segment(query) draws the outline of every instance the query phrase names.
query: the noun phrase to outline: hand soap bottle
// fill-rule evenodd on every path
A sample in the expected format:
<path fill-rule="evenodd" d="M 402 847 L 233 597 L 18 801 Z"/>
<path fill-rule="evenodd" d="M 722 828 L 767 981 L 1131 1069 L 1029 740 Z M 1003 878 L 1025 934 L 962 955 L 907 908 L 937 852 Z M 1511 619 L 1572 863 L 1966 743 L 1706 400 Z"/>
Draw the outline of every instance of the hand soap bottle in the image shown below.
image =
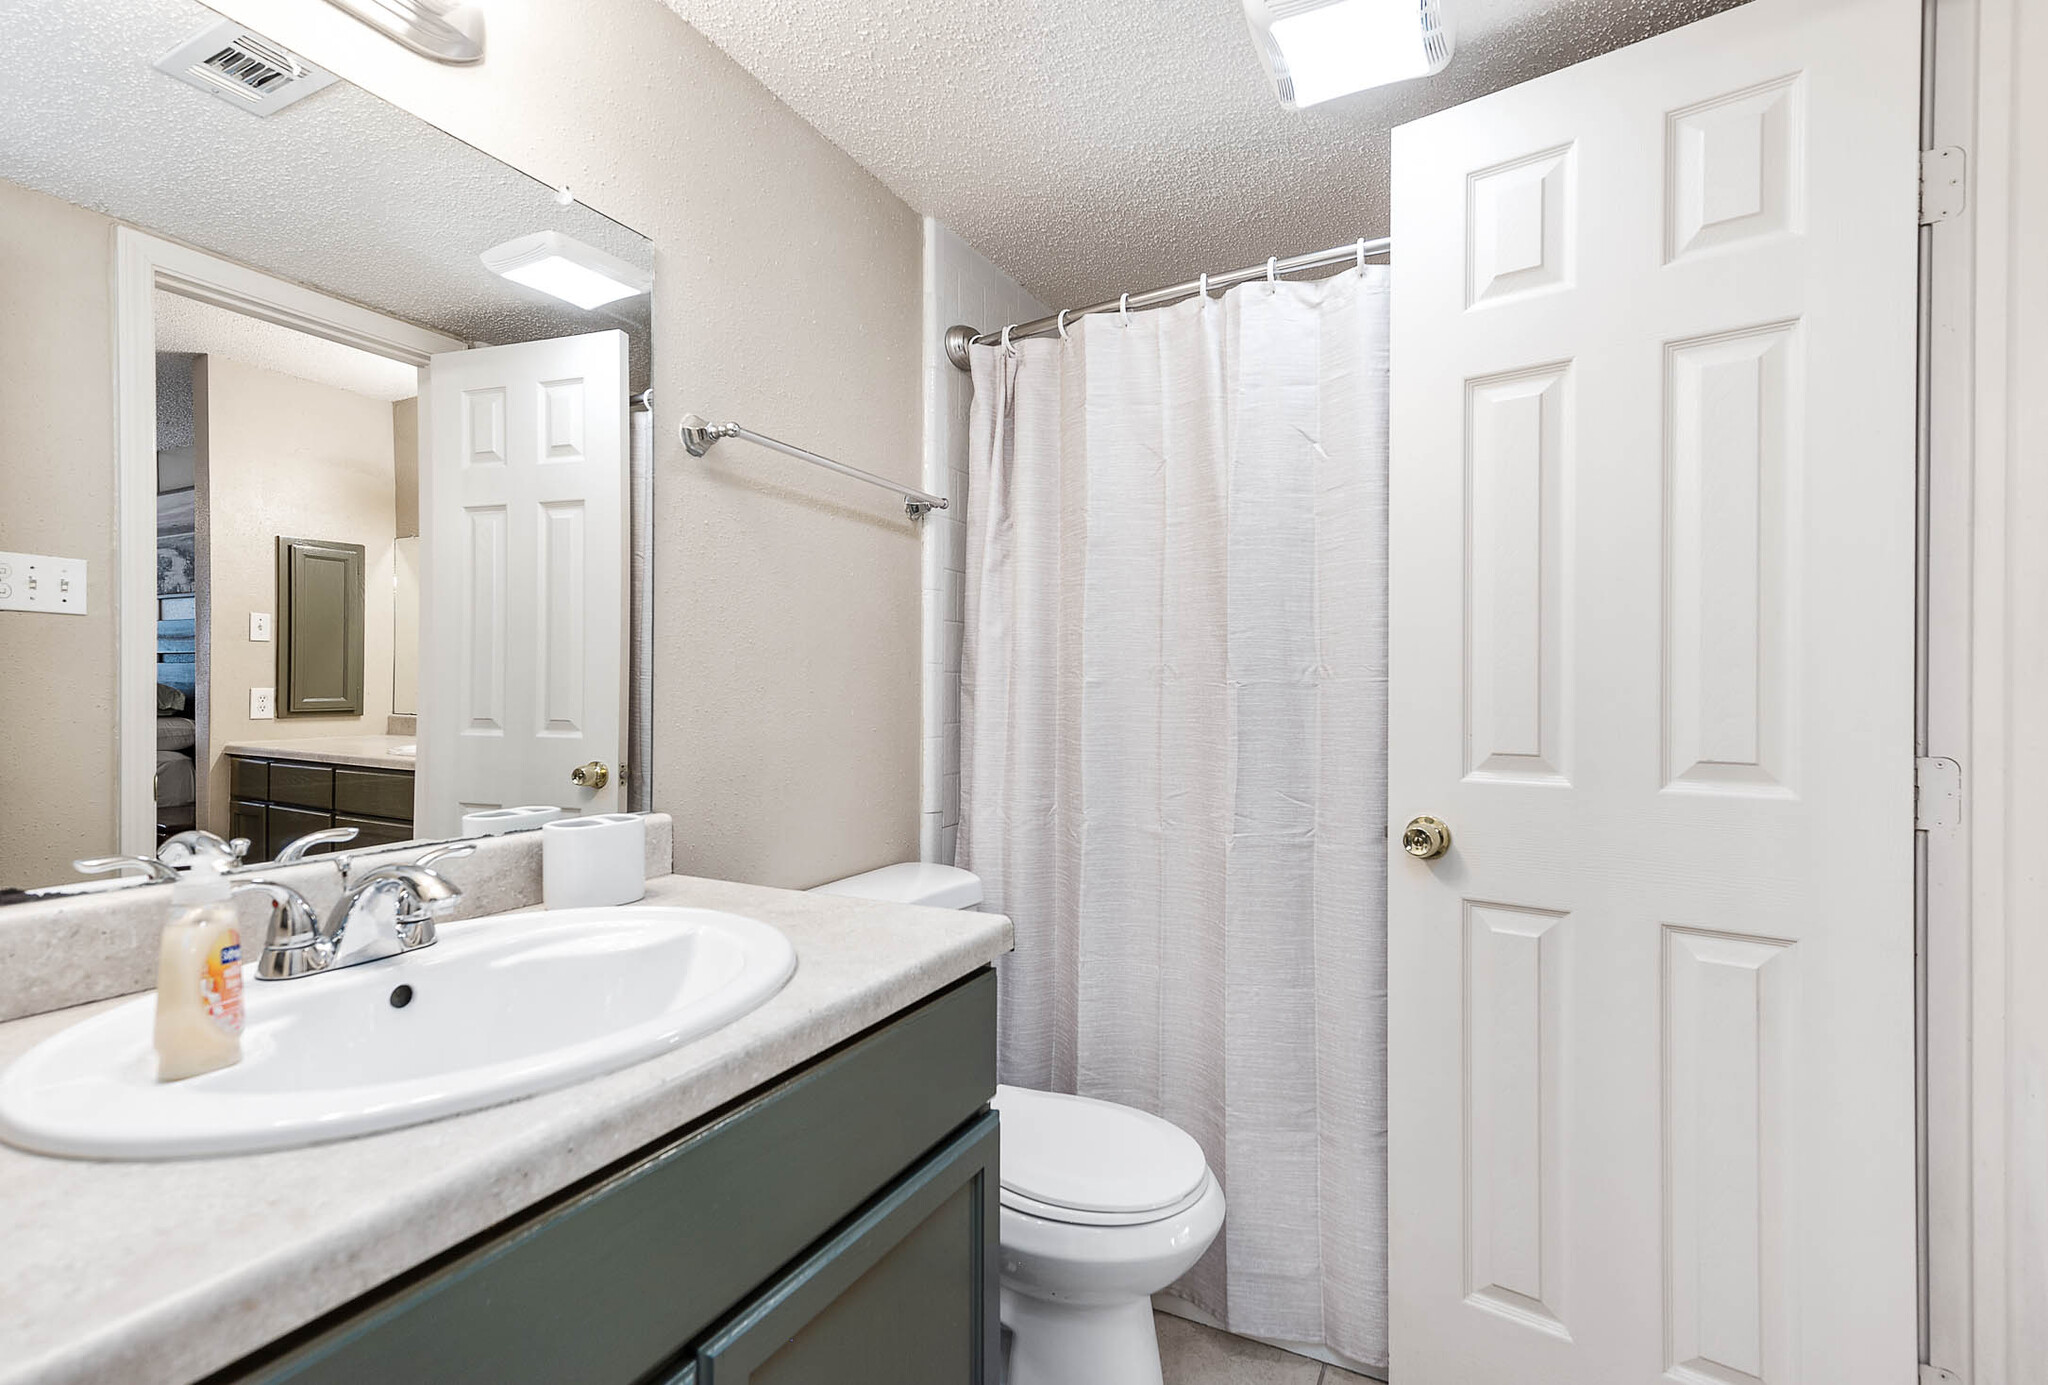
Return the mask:
<path fill-rule="evenodd" d="M 243 1006 L 240 932 L 223 859 L 195 855 L 172 888 L 172 915 L 162 934 L 154 1029 L 159 1081 L 174 1081 L 232 1065 L 240 1060 Z"/>

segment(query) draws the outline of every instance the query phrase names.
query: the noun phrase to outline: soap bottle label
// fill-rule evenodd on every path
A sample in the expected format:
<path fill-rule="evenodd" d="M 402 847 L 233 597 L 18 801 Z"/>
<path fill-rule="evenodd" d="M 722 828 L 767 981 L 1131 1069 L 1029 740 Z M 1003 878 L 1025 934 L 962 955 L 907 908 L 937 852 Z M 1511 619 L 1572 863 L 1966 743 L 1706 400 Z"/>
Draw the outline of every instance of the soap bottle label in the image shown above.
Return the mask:
<path fill-rule="evenodd" d="M 239 1035 L 243 1027 L 243 1002 L 239 934 L 231 930 L 223 935 L 220 947 L 209 950 L 202 963 L 199 982 L 201 1003 L 209 1020 L 226 1034 Z"/>

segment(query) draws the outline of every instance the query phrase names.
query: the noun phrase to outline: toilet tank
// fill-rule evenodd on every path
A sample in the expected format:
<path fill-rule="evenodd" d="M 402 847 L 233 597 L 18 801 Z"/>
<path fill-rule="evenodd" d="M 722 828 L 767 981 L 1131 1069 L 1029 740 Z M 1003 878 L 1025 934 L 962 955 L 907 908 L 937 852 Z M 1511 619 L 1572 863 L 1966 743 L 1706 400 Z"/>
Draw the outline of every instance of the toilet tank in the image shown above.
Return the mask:
<path fill-rule="evenodd" d="M 892 865 L 818 886 L 812 892 L 930 907 L 970 910 L 977 909 L 983 898 L 981 879 L 969 871 L 937 863 L 908 862 Z"/>

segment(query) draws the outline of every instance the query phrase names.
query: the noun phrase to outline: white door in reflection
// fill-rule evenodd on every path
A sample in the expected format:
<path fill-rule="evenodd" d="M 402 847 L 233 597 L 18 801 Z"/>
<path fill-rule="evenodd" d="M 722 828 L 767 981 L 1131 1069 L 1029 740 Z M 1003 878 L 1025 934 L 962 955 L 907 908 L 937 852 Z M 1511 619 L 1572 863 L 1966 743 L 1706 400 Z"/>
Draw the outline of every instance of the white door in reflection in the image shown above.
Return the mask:
<path fill-rule="evenodd" d="M 546 803 L 579 812 L 612 812 L 624 806 L 621 764 L 625 724 L 628 415 L 626 335 L 608 332 L 435 355 L 426 374 L 422 489 L 423 585 L 417 827 L 423 838 L 454 834 L 464 813 L 486 808 Z"/>

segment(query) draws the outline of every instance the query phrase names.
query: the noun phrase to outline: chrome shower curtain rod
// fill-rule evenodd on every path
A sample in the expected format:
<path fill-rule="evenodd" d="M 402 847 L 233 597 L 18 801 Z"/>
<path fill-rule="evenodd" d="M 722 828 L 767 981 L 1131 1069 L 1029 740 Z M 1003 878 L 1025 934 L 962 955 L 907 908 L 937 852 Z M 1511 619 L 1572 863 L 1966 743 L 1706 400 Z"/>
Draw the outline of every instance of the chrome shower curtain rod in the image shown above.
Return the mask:
<path fill-rule="evenodd" d="M 1355 241 L 1322 251 L 1284 258 L 1274 257 L 1262 264 L 1231 272 L 1204 276 L 1194 281 L 1132 294 L 1009 327 L 1011 340 L 1057 332 L 1062 320 L 1107 312 L 1161 306 L 1201 292 L 1225 289 L 1263 277 L 1275 277 L 1355 260 L 1361 264 L 1367 258 L 1391 255 L 1391 237 Z M 969 344 L 992 345 L 1001 341 L 1002 332 L 976 333 L 973 327 L 963 324 L 948 328 L 944 340 L 947 357 L 958 370 L 970 370 L 968 351 Z"/>

